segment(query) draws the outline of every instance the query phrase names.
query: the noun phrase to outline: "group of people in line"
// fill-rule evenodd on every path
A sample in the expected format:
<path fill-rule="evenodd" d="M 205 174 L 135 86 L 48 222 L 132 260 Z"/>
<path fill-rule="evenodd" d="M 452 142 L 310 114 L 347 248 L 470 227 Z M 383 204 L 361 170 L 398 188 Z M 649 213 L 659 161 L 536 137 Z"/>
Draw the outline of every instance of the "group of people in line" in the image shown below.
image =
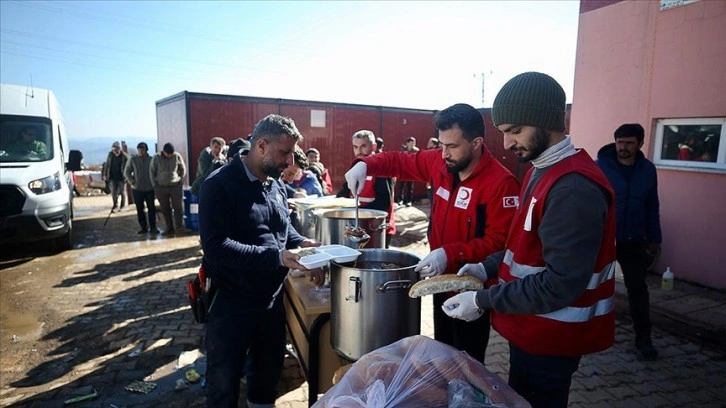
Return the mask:
<path fill-rule="evenodd" d="M 103 180 L 107 182 L 113 202 L 111 213 L 123 210 L 126 205 L 126 184 L 130 185 L 133 200 L 136 207 L 138 221 L 140 228 L 137 234 L 188 234 L 190 231 L 184 227 L 182 203 L 184 177 L 187 170 L 184 160 L 171 143 L 166 143 L 161 151 L 152 157 L 148 152 L 148 145 L 144 142 L 137 143 L 137 154 L 130 156 L 122 149 L 120 142 L 114 142 L 103 166 L 102 174 Z M 157 226 L 157 221 L 155 200 L 159 201 L 159 207 L 165 222 L 165 228 L 162 232 Z"/>
<path fill-rule="evenodd" d="M 491 109 L 493 125 L 503 134 L 504 148 L 533 166 L 521 183 L 491 155 L 484 142 L 485 126 L 481 113 L 471 106 L 458 103 L 434 114 L 438 137 L 423 150 L 411 151 L 415 144 L 399 151 L 382 151 L 382 144 L 369 129 L 355 132 L 351 138 L 355 157 L 339 196 L 348 196 L 357 191 L 361 205 L 387 210 L 394 232 L 392 179 L 428 183 L 431 193 L 430 252 L 414 269 L 424 278 L 445 274 L 476 277 L 486 283 L 482 290 L 434 295 L 434 338 L 466 352 L 484 364 L 491 325 L 510 343 L 509 385 L 535 407 L 567 407 L 571 379 L 584 355 L 608 349 L 614 344 L 615 322 L 614 297 L 616 260 L 622 266 L 636 336 L 634 350 L 642 361 L 658 357 L 651 339 L 646 271 L 648 253 L 659 253 L 661 238 L 655 166 L 641 153 L 645 132 L 640 124 L 624 124 L 614 132 L 614 142 L 600 149 L 596 162 L 565 133 L 566 95 L 561 86 L 549 75 L 528 71 L 509 80 L 498 93 Z M 292 248 L 320 246 L 319 242 L 300 235 L 292 226 L 285 183 L 298 179 L 305 165 L 299 143 L 303 138 L 291 118 L 271 114 L 256 124 L 248 140 L 250 149 L 207 177 L 199 191 L 200 240 L 204 251 L 202 263 L 211 279 L 212 302 L 205 337 L 207 357 L 207 407 L 235 407 L 240 397 L 240 377 L 246 377 L 248 407 L 273 407 L 285 349 L 285 315 L 282 298 L 283 282 L 290 268 L 304 271 L 319 285 L 325 280 L 321 270 L 305 270 Z"/>

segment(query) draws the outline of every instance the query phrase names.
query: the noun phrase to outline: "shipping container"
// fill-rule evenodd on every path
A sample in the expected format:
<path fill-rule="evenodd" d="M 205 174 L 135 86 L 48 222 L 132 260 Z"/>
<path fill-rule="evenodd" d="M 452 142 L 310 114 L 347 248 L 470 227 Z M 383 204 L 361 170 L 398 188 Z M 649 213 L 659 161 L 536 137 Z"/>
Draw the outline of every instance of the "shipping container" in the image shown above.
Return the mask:
<path fill-rule="evenodd" d="M 292 118 L 305 138 L 300 147 L 304 149 L 316 147 L 321 153 L 321 161 L 329 170 L 333 183 L 333 192 L 338 191 L 344 183 L 344 175 L 353 160 L 351 138 L 353 133 L 362 129 L 369 129 L 384 140 L 384 151 L 399 150 L 409 136 L 415 137 L 419 148 L 424 149 L 429 138 L 438 136 L 433 121 L 434 110 L 428 110 L 325 102 L 199 93 L 184 91 L 156 102 L 158 144 L 157 151 L 167 142 L 171 142 L 186 161 L 189 171 L 184 185 L 189 185 L 195 176 L 199 154 L 208 145 L 211 138 L 217 136 L 224 138 L 227 142 L 239 138 L 247 138 L 254 125 L 266 115 L 274 113 Z M 479 109 L 486 121 L 486 134 L 485 141 L 492 154 L 521 180 L 530 164 L 520 164 L 512 153 L 504 150 L 501 133 L 492 125 L 490 109 Z M 426 197 L 425 183 L 416 183 L 414 193 L 417 199 Z"/>

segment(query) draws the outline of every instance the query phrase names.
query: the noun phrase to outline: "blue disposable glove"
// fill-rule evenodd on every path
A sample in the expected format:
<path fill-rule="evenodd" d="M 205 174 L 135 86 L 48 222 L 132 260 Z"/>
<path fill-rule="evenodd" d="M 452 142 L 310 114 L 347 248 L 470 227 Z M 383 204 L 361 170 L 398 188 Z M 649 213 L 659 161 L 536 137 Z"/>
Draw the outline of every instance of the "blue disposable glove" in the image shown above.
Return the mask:
<path fill-rule="evenodd" d="M 479 308 L 476 302 L 476 291 L 468 291 L 454 296 L 445 301 L 441 308 L 448 316 L 469 322 L 473 321 L 482 316 L 483 310 Z"/>
<path fill-rule="evenodd" d="M 442 248 L 438 248 L 428 254 L 423 260 L 418 263 L 414 269 L 415 272 L 419 273 L 421 277 L 431 277 L 440 275 L 447 269 L 447 257 L 445 252 Z"/>
<path fill-rule="evenodd" d="M 361 161 L 357 163 L 349 170 L 345 174 L 345 179 L 347 183 L 350 190 L 353 191 L 355 196 L 359 194 L 365 184 L 367 172 L 367 167 L 366 163 Z"/>
<path fill-rule="evenodd" d="M 483 282 L 485 282 L 489 279 L 486 272 L 484 265 L 481 263 L 469 263 L 471 264 L 466 264 L 458 271 L 457 276 L 471 276 L 477 278 Z"/>

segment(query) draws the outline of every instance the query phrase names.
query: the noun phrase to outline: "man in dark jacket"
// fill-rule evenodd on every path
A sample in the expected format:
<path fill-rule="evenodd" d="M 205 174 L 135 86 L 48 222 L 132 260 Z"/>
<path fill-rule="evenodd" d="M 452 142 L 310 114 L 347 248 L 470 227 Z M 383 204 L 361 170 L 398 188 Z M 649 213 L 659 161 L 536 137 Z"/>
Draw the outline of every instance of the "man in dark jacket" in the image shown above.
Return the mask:
<path fill-rule="evenodd" d="M 241 375 L 247 375 L 247 406 L 251 408 L 273 407 L 276 397 L 276 388 L 281 373 L 286 343 L 285 316 L 282 297 L 283 283 L 289 269 L 307 270 L 298 262 L 300 257 L 288 249 L 321 245 L 297 233 L 290 225 L 285 190 L 279 178 L 284 170 L 293 164 L 293 151 L 302 137 L 291 119 L 277 115 L 268 115 L 256 125 L 251 136 L 251 148 L 244 160 L 237 154 L 230 163 L 213 172 L 201 186 L 199 201 L 200 236 L 204 254 L 202 263 L 211 279 L 212 300 L 206 328 L 207 369 L 206 374 L 207 388 L 206 407 L 236 407 L 239 399 Z M 322 284 L 324 275 L 320 269 L 311 272 L 314 282 Z"/>
<path fill-rule="evenodd" d="M 643 145 L 644 129 L 640 124 L 623 124 L 614 133 L 615 142 L 604 146 L 598 153 L 597 163 L 606 175 L 616 193 L 616 216 L 617 230 L 616 241 L 617 259 L 621 267 L 627 291 L 631 314 L 636 335 L 635 344 L 639 360 L 653 360 L 658 356 L 651 340 L 651 324 L 649 316 L 649 294 L 646 279 L 648 264 L 648 254 L 660 254 L 661 232 L 659 218 L 659 202 L 657 188 L 657 175 L 655 167 L 640 150 Z"/>
<path fill-rule="evenodd" d="M 108 182 L 113 202 L 112 211 L 123 210 L 126 204 L 126 196 L 124 172 L 128 160 L 128 156 L 121 148 L 121 143 L 117 141 L 112 144 L 112 149 L 108 154 L 103 170 L 103 179 Z M 118 207 L 118 198 L 120 194 L 121 200 L 120 207 Z"/>

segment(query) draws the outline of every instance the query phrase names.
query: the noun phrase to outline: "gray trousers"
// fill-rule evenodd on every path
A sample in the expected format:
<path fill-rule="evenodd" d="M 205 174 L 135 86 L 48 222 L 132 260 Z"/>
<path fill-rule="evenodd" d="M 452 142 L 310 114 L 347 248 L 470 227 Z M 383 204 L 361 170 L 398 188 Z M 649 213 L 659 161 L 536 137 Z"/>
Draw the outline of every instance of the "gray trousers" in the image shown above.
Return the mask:
<path fill-rule="evenodd" d="M 167 186 L 156 185 L 154 192 L 156 197 L 160 204 L 160 208 L 165 221 L 167 231 L 178 230 L 183 230 L 183 210 L 182 205 L 183 187 L 181 183 L 177 185 Z"/>
<path fill-rule="evenodd" d="M 121 207 L 124 207 L 126 204 L 126 195 L 125 182 L 122 180 L 109 180 L 109 187 L 111 191 L 112 198 L 113 204 L 113 208 L 116 208 L 118 203 L 118 196 L 121 195 Z"/>

